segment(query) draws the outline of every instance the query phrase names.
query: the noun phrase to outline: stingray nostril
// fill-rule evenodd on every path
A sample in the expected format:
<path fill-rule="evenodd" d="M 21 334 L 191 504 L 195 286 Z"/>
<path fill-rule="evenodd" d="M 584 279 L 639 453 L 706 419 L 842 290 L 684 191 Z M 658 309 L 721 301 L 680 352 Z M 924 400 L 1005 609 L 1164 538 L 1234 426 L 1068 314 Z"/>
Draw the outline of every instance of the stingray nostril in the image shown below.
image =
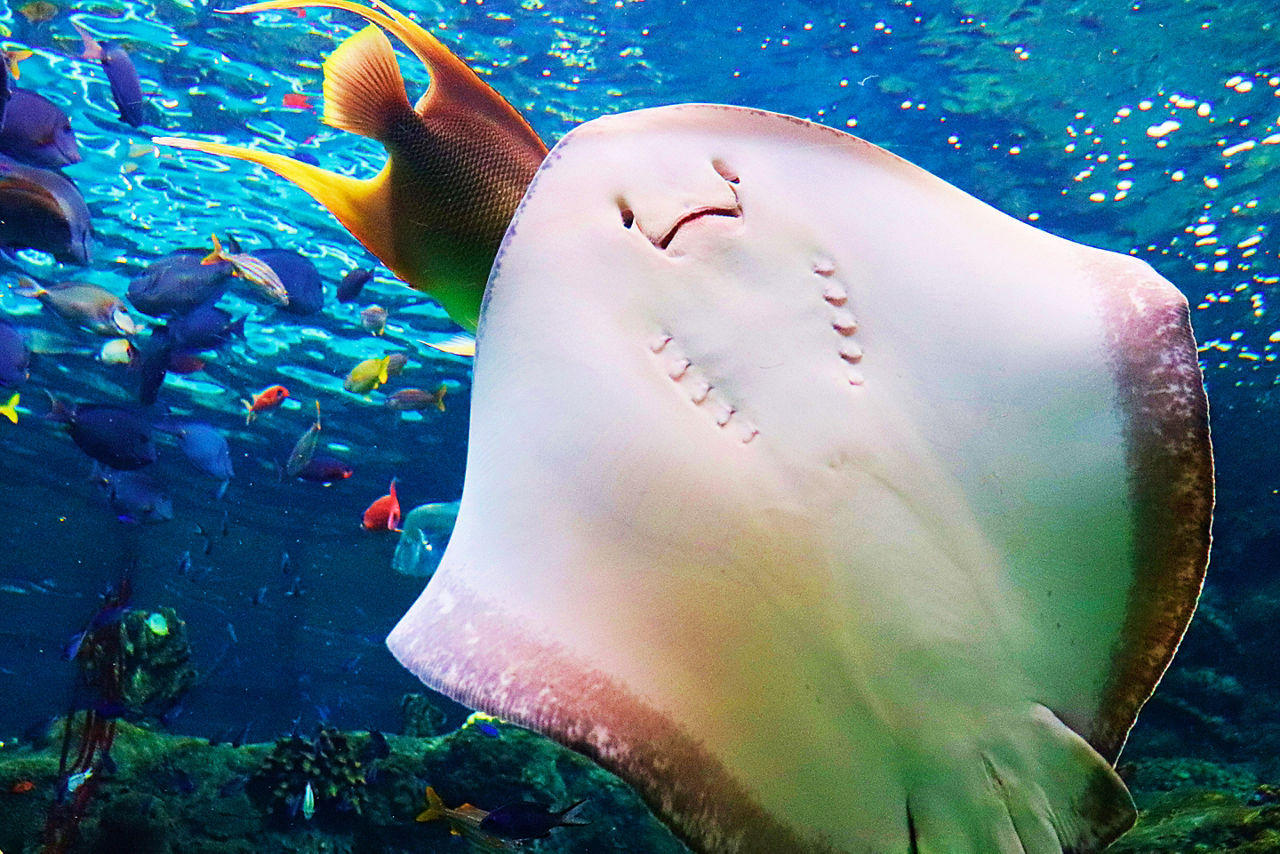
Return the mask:
<path fill-rule="evenodd" d="M 622 223 L 624 227 L 629 229 L 633 226 L 635 218 L 634 213 L 624 200 L 619 199 L 617 203 L 619 207 Z"/>
<path fill-rule="evenodd" d="M 740 178 L 737 171 L 728 166 L 723 160 L 717 159 L 712 161 L 712 166 L 721 177 L 727 182 L 734 184 L 740 183 Z"/>

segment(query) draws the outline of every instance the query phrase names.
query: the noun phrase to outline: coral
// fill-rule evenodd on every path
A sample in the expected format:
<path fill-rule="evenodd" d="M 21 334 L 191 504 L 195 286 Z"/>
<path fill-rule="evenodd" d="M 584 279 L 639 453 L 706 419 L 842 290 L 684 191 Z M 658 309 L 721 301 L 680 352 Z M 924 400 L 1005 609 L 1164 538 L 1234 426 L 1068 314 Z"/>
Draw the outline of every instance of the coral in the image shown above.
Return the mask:
<path fill-rule="evenodd" d="M 197 673 L 190 661 L 191 653 L 184 623 L 172 608 L 165 607 L 154 611 L 129 609 L 119 623 L 120 646 L 118 651 L 102 646 L 85 647 L 79 660 L 87 682 L 92 684 L 96 673 L 110 667 L 118 667 L 119 709 L 113 710 L 126 717 L 136 719 L 162 714 L 178 702 L 196 681 Z"/>
<path fill-rule="evenodd" d="M 467 841 L 451 836 L 444 823 L 415 823 L 427 783 L 445 790 L 448 804 L 467 799 L 488 809 L 520 800 L 562 804 L 587 797 L 584 818 L 592 823 L 528 845 L 528 850 L 551 854 L 687 854 L 687 850 L 622 782 L 580 756 L 532 732 L 477 715 L 462 729 L 434 738 L 322 730 L 312 739 L 294 735 L 273 744 L 211 745 L 207 739 L 156 732 L 117 719 L 112 766 L 96 769 L 97 794 L 86 803 L 75 854 L 178 852 L 185 854 L 254 854 L 264 852 L 419 854 L 424 851 L 466 853 Z M 31 780 L 35 787 L 19 794 L 0 788 L 0 849 L 7 853 L 40 851 L 44 812 L 62 782 L 59 772 L 60 733 L 66 722 L 58 722 L 52 737 L 16 748 L 0 746 L 0 781 Z M 358 763 L 368 782 L 356 787 L 361 812 L 340 810 L 337 800 L 323 799 L 319 775 L 308 779 L 294 773 L 306 760 L 344 770 L 349 783 Z M 282 800 L 273 794 L 276 784 L 286 780 L 313 784 L 317 809 L 311 821 L 292 816 L 287 785 Z"/>
<path fill-rule="evenodd" d="M 251 783 L 251 792 L 261 803 L 265 800 L 267 809 L 279 815 L 292 817 L 300 812 L 307 786 L 311 784 L 316 814 L 361 813 L 364 807 L 365 769 L 358 749 L 348 736 L 330 727 L 321 726 L 313 739 L 305 739 L 295 733 L 279 739 Z"/>
<path fill-rule="evenodd" d="M 419 693 L 404 694 L 401 701 L 401 710 L 404 734 L 417 737 L 429 737 L 439 735 L 448 731 L 448 715 L 429 697 Z"/>
<path fill-rule="evenodd" d="M 1280 805 L 1247 803 L 1227 793 L 1210 790 L 1184 789 L 1161 796 L 1149 809 L 1143 811 L 1135 829 L 1123 837 L 1109 850 L 1115 854 L 1133 854 L 1158 851 L 1209 852 L 1216 854 L 1258 854 L 1280 850 Z"/>

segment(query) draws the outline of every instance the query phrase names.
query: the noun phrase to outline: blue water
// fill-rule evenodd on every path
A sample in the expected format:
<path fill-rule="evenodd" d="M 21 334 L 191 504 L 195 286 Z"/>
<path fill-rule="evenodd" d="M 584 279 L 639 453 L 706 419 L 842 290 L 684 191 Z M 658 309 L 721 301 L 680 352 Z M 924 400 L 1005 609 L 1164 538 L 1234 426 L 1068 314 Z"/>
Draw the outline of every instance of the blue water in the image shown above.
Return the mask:
<path fill-rule="evenodd" d="M 18 425 L 0 421 L 0 614 L 0 738 L 64 709 L 72 677 L 60 651 L 123 567 L 135 564 L 135 605 L 175 607 L 187 622 L 203 678 L 173 728 L 203 735 L 250 726 L 253 738 L 270 738 L 298 719 L 328 715 L 338 726 L 397 728 L 400 695 L 420 687 L 386 654 L 381 639 L 420 591 L 421 581 L 390 570 L 394 537 L 360 530 L 360 513 L 396 476 L 404 505 L 456 500 L 462 487 L 470 365 L 419 343 L 458 331 L 438 307 L 396 281 L 309 197 L 258 167 L 144 147 L 152 135 L 192 135 L 315 157 L 326 168 L 364 177 L 382 165 L 380 146 L 321 124 L 320 61 L 360 25 L 348 14 L 320 10 L 225 17 L 211 3 L 98 1 L 34 24 L 11 6 L 0 12 L 7 45 L 29 48 L 20 83 L 54 100 L 71 117 L 85 160 L 66 169 L 90 204 L 97 241 L 91 266 L 77 269 L 25 250 L 0 266 L 6 284 L 19 274 L 96 282 L 119 294 L 149 262 L 179 247 L 207 246 L 210 233 L 236 236 L 244 248 L 294 248 L 315 261 L 329 289 L 323 314 L 299 321 L 233 287 L 220 305 L 248 315 L 247 338 L 223 348 L 205 372 L 165 384 L 160 400 L 176 415 L 197 418 L 227 431 L 237 474 L 222 500 L 168 442 L 153 470 L 169 484 L 175 519 L 147 528 L 118 523 L 88 479 L 89 461 L 44 414 L 46 390 L 75 401 L 128 402 L 136 379 L 92 357 L 101 340 L 72 329 L 30 300 L 0 288 L 0 310 L 25 331 L 37 353 Z M 1211 619 L 1245 633 L 1274 617 L 1277 474 L 1273 402 L 1280 323 L 1270 303 L 1280 272 L 1272 230 L 1280 203 L 1280 80 L 1271 7 L 1260 3 L 874 3 L 465 1 L 406 5 L 523 112 L 548 143 L 593 116 L 662 104 L 705 100 L 766 108 L 852 131 L 917 163 L 1004 211 L 1069 238 L 1142 257 L 1189 296 L 1211 401 L 1219 483 L 1215 552 L 1205 599 Z M 446 412 L 402 417 L 384 407 L 384 390 L 365 397 L 341 391 L 342 378 L 357 361 L 394 352 L 410 355 L 409 370 L 385 389 L 455 383 Z M 118 121 L 101 67 L 82 59 L 72 20 L 130 50 L 149 96 L 151 123 L 135 130 Z M 1232 647 L 1193 625 L 1189 665 L 1237 679 L 1260 708 L 1276 691 L 1277 674 L 1248 635 Z M 309 423 L 315 398 L 323 402 L 328 451 L 352 462 L 354 477 L 329 487 L 280 479 L 277 467 Z M 377 339 L 361 329 L 357 306 L 337 304 L 332 289 L 345 271 L 364 265 L 380 271 L 364 296 L 391 311 L 387 334 Z M 277 382 L 293 393 L 282 409 L 245 428 L 241 398 Z M 400 59 L 413 98 L 427 86 L 425 71 L 406 53 Z M 285 552 L 304 589 L 298 596 L 280 565 Z M 313 109 L 283 106 L 290 93 L 308 96 Z M 177 574 L 181 553 L 190 552 L 195 572 Z"/>

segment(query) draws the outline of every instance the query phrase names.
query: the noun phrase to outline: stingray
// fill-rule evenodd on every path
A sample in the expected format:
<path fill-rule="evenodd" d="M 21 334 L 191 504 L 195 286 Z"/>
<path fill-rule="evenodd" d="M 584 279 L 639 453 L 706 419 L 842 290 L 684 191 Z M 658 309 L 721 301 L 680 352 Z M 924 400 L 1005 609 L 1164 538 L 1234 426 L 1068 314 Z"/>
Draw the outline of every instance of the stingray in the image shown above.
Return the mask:
<path fill-rule="evenodd" d="M 1195 607 L 1206 563 L 1213 485 L 1206 402 L 1184 296 L 1140 260 L 1071 243 L 1013 219 L 880 148 L 840 132 L 781 115 L 725 106 L 683 105 L 601 118 L 574 129 L 549 154 L 511 222 L 490 278 L 479 326 L 466 476 L 456 527 L 436 575 L 387 640 L 393 653 L 427 684 L 465 703 L 541 731 L 593 757 L 632 783 L 696 850 L 771 852 L 1047 852 L 1100 850 L 1133 823 L 1133 803 L 1112 767 L 1137 713 L 1171 658 Z"/>
<path fill-rule="evenodd" d="M 427 684 L 462 702 L 549 735 L 623 776 L 694 849 L 706 852 L 871 852 L 875 854 L 1099 851 L 1133 823 L 1134 807 L 1113 767 L 1135 718 L 1170 661 L 1195 608 L 1207 560 L 1213 493 L 1207 407 L 1185 298 L 1141 260 L 1070 243 L 1011 218 L 871 143 L 799 119 L 731 106 L 681 105 L 600 118 L 570 131 L 541 162 L 497 249 L 479 315 L 466 478 L 455 528 L 435 575 L 387 640 L 392 653 Z M 427 43 L 407 18 L 334 0 L 254 6 L 348 8 L 420 47 Z"/>

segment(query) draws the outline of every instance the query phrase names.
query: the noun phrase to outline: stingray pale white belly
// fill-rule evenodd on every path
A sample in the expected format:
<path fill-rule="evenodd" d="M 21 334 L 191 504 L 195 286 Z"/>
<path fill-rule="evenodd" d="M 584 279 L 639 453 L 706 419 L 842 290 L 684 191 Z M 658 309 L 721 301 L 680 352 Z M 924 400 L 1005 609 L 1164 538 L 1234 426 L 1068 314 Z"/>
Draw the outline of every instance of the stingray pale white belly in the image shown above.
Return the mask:
<path fill-rule="evenodd" d="M 1172 654 L 1194 608 L 1206 560 L 1213 485 L 1206 405 L 1184 298 L 1142 262 L 1063 241 L 1012 219 L 870 143 L 801 120 L 739 108 L 688 104 L 599 119 L 573 130 L 550 153 L 511 224 L 489 283 L 479 334 L 466 481 L 456 528 L 438 572 L 387 641 L 396 656 L 433 688 L 580 748 L 628 780 L 699 850 L 768 852 L 1045 852 L 1097 850 L 1129 827 L 1133 805 L 1110 764 Z"/>

